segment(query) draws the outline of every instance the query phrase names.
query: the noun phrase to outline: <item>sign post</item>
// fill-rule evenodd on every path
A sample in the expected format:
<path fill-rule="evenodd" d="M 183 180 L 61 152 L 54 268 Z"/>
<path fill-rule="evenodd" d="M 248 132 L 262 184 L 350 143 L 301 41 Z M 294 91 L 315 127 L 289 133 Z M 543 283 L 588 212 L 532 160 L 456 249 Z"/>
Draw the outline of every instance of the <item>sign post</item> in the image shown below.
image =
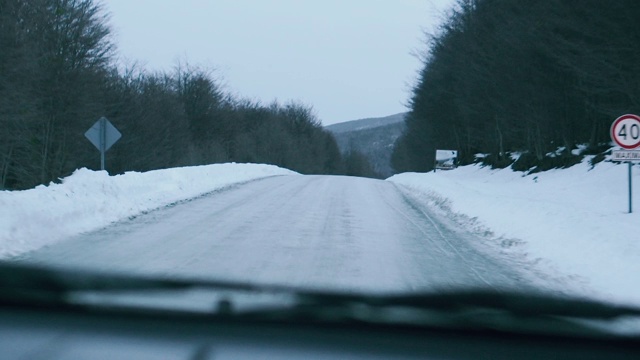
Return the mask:
<path fill-rule="evenodd" d="M 640 150 L 633 150 L 640 147 L 640 117 L 636 115 L 628 114 L 618 117 L 613 123 L 610 130 L 610 134 L 613 141 L 624 150 L 615 150 L 612 154 L 613 161 L 622 161 L 628 163 L 628 183 L 629 203 L 628 212 L 632 214 L 632 168 L 634 162 L 640 162 Z"/>
<path fill-rule="evenodd" d="M 105 153 L 112 145 L 120 139 L 121 134 L 111 123 L 106 117 L 102 117 L 83 135 L 100 151 L 101 159 L 101 170 L 105 170 Z"/>
<path fill-rule="evenodd" d="M 632 166 L 633 166 L 632 162 L 628 162 L 628 177 L 629 197 L 629 208 L 628 213 L 631 214 L 633 210 L 632 209 Z"/>

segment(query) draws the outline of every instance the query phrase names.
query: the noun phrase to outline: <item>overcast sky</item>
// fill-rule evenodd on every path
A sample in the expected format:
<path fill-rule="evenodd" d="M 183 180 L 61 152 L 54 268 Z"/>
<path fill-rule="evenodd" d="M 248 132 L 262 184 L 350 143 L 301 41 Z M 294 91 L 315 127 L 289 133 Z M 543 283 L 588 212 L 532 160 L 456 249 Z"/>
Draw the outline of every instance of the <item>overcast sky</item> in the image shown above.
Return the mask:
<path fill-rule="evenodd" d="M 148 70 L 170 70 L 179 60 L 215 69 L 229 92 L 266 103 L 276 99 L 281 102 L 296 100 L 312 106 L 324 125 L 363 118 L 385 116 L 405 111 L 411 87 L 421 66 L 413 52 L 424 50 L 424 31 L 430 31 L 442 18 L 441 13 L 453 4 L 453 0 L 102 0 L 111 17 L 110 21 L 122 61 L 139 61 Z"/>

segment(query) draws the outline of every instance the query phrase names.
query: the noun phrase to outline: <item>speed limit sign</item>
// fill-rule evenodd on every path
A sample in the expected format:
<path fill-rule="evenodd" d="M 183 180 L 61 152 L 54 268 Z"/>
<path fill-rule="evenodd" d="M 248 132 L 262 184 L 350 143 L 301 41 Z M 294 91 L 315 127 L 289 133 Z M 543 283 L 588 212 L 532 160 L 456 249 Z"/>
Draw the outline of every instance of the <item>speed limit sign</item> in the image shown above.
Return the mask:
<path fill-rule="evenodd" d="M 611 138 L 617 145 L 627 150 L 636 148 L 640 146 L 640 117 L 636 115 L 629 114 L 618 117 L 613 123 L 611 127 Z"/>

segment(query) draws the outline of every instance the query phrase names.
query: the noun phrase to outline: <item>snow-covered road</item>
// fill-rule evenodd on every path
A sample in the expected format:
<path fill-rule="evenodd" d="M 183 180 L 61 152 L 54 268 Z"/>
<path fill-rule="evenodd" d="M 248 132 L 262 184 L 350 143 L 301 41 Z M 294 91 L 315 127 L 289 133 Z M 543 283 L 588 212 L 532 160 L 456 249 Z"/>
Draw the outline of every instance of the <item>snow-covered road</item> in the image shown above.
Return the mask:
<path fill-rule="evenodd" d="M 517 272 L 511 264 L 485 254 L 476 247 L 474 236 L 456 229 L 450 223 L 411 200 L 391 182 L 352 177 L 291 175 L 273 177 L 240 185 L 187 202 L 153 211 L 94 232 L 81 235 L 21 256 L 18 260 L 50 265 L 160 275 L 199 277 L 308 287 L 373 291 L 395 291 L 476 286 L 508 287 L 513 286 L 520 288 L 530 285 L 530 277 Z"/>

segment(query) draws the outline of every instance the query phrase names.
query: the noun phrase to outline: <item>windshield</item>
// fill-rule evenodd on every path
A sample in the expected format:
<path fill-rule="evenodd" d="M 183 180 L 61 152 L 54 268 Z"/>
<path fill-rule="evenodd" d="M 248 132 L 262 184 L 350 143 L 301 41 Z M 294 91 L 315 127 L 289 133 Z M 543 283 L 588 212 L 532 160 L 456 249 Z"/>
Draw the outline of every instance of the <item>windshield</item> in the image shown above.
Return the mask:
<path fill-rule="evenodd" d="M 192 281 L 207 288 L 195 297 L 207 298 L 212 283 L 270 286 L 295 292 L 380 296 L 412 306 L 405 296 L 470 293 L 483 300 L 487 291 L 540 300 L 545 295 L 631 307 L 640 306 L 640 229 L 637 161 L 640 157 L 640 83 L 638 5 L 633 1 L 582 1 L 577 7 L 565 1 L 524 2 L 517 0 L 348 1 L 187 1 L 173 2 L 106 0 L 1 0 L 0 13 L 0 259 L 9 279 L 14 265 L 53 272 L 69 280 L 57 283 L 84 292 L 87 279 L 70 276 L 75 273 Z M 149 303 L 172 296 L 154 282 L 152 295 L 131 303 Z M 92 294 L 84 300 L 110 299 L 107 294 Z M 178 306 L 189 307 L 189 295 Z"/>

